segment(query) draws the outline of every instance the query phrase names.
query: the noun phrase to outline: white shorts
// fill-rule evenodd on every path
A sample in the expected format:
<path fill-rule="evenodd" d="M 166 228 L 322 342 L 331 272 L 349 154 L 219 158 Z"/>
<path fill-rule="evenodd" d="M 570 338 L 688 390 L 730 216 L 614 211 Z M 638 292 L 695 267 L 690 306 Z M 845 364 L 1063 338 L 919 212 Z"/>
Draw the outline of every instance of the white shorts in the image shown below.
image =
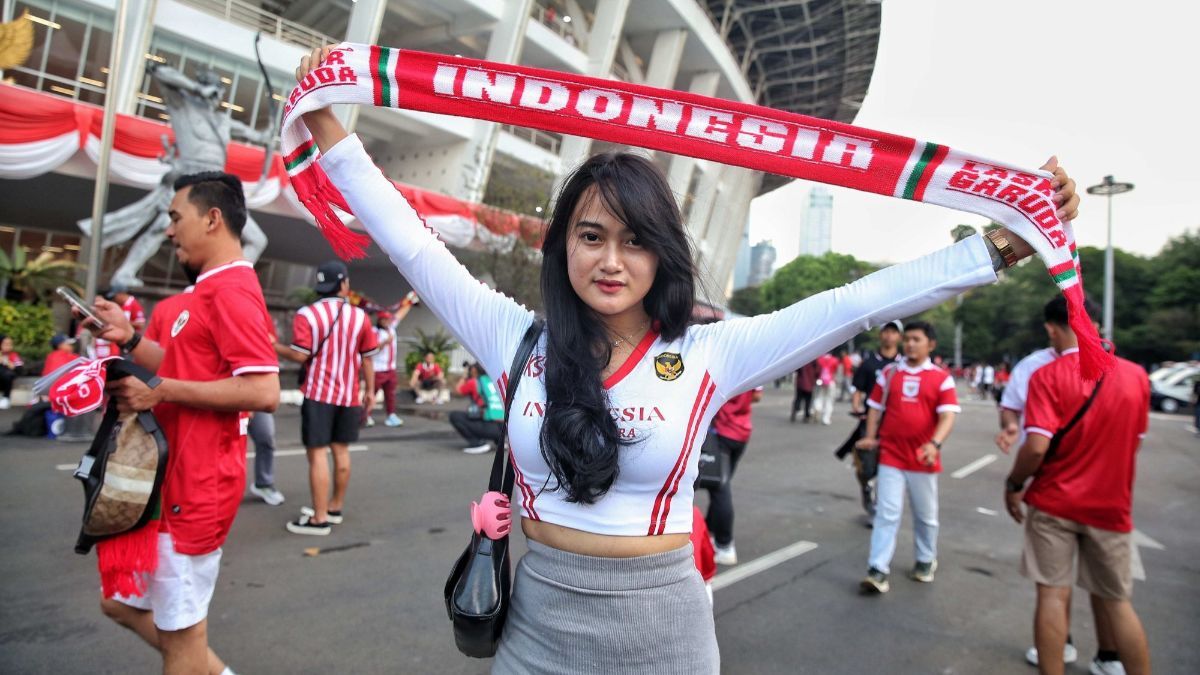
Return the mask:
<path fill-rule="evenodd" d="M 177 631 L 194 626 L 206 618 L 219 570 L 221 549 L 200 556 L 190 556 L 176 552 L 169 533 L 159 533 L 157 570 L 148 578 L 146 595 L 129 597 L 118 594 L 112 598 L 130 607 L 153 611 L 155 627 L 165 631 Z"/>

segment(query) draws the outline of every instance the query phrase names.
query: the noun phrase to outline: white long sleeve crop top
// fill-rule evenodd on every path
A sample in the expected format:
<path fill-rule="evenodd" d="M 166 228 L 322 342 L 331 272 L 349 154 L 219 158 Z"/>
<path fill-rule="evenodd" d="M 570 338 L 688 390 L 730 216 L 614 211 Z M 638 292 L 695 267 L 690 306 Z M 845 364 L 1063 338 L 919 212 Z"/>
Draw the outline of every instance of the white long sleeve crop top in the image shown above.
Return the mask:
<path fill-rule="evenodd" d="M 716 411 L 732 396 L 790 372 L 863 331 L 898 317 L 908 316 L 942 302 L 970 288 L 996 280 L 985 244 L 978 235 L 916 260 L 887 268 L 845 286 L 827 291 L 770 314 L 691 327 L 683 337 L 667 343 L 652 329 L 624 364 L 605 382 L 611 413 L 623 435 L 637 442 L 619 451 L 619 475 L 609 491 L 590 506 L 566 502 L 539 450 L 539 435 L 546 408 L 544 381 L 545 336 L 525 366 L 510 413 L 509 436 L 516 477 L 513 500 L 520 503 L 523 517 L 599 534 L 641 536 L 691 532 L 693 486 L 698 470 L 698 449 Z M 518 344 L 534 317 L 532 312 L 472 277 L 368 157 L 356 135 L 338 142 L 319 162 L 367 230 L 425 303 L 504 388 Z"/>

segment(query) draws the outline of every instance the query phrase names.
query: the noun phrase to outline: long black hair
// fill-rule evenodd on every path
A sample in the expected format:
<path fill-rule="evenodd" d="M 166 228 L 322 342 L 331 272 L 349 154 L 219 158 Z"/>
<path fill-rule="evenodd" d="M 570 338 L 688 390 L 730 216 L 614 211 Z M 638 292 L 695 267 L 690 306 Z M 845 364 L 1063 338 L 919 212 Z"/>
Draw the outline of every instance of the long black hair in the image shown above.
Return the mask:
<path fill-rule="evenodd" d="M 633 442 L 621 439 L 600 375 L 611 358 L 612 347 L 600 317 L 575 294 L 568 275 L 568 251 L 572 214 L 593 186 L 605 209 L 634 232 L 644 248 L 658 255 L 657 273 L 642 305 L 662 337 L 669 341 L 684 335 L 694 304 L 696 271 L 689 242 L 676 201 L 662 172 L 648 159 L 631 153 L 608 152 L 592 156 L 566 179 L 557 197 L 544 243 L 541 283 L 548 332 L 545 379 L 547 410 L 540 437 L 540 452 L 569 502 L 591 504 L 606 493 L 618 476 L 618 449 Z"/>

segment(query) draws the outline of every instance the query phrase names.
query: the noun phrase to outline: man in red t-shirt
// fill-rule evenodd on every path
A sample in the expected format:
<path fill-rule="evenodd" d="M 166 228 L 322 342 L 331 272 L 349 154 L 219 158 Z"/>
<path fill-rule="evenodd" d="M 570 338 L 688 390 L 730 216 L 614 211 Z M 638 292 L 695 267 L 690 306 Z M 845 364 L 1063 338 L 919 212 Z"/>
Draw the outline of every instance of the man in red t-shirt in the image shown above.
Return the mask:
<path fill-rule="evenodd" d="M 745 450 L 752 433 L 752 404 L 762 400 L 764 388 L 758 387 L 729 398 L 713 417 L 711 433 L 716 434 L 716 441 L 721 452 L 728 453 L 730 460 L 729 480 L 717 487 L 706 487 L 710 495 L 709 508 L 706 517 L 706 523 L 715 540 L 715 562 L 722 565 L 733 565 L 738 562 L 733 535 L 734 512 L 732 499 L 731 484 L 736 467 Z"/>
<path fill-rule="evenodd" d="M 242 411 L 274 411 L 279 401 L 278 365 L 272 346 L 272 326 L 253 265 L 242 258 L 240 234 L 247 215 L 240 179 L 217 171 L 183 176 L 176 181 L 167 236 L 172 240 L 180 264 L 196 273 L 197 283 L 186 307 L 172 321 L 164 348 L 137 332 L 120 304 L 97 297 L 95 311 L 110 326 L 99 334 L 162 379 L 154 389 L 132 376 L 109 383 L 108 389 L 123 410 L 153 410 L 166 436 L 170 455 L 160 496 L 162 513 L 157 568 L 149 577 L 145 596 L 103 598 L 104 613 L 132 630 L 163 654 L 163 672 L 224 672 L 226 668 L 207 643 L 207 612 L 219 570 L 221 551 L 244 491 L 246 442 Z"/>
<path fill-rule="evenodd" d="M 1130 600 L 1132 592 L 1132 497 L 1137 451 L 1148 428 L 1149 382 L 1144 369 L 1118 357 L 1115 368 L 1096 383 L 1083 382 L 1079 376 L 1077 338 L 1069 326 L 1066 300 L 1060 296 L 1045 307 L 1046 328 L 1061 357 L 1037 370 L 1030 380 L 1024 426 L 1027 435 L 1005 484 L 1006 509 L 1016 522 L 1025 524 L 1025 544 L 1020 571 L 1038 585 L 1034 632 L 1041 673 L 1063 673 L 1062 655 L 1069 626 L 1068 609 L 1072 580 L 1090 593 L 1098 635 L 1110 634 L 1116 653 L 1100 651 L 1091 672 L 1111 672 L 1104 663 L 1119 659 L 1128 673 L 1149 673 L 1149 651 L 1144 631 Z M 1023 512 L 1022 501 L 1028 505 L 1028 513 Z"/>
<path fill-rule="evenodd" d="M 362 418 L 369 415 L 374 403 L 375 380 L 372 358 L 380 346 L 367 312 L 349 302 L 350 286 L 347 267 L 341 261 L 333 260 L 318 266 L 315 290 L 322 298 L 298 311 L 294 319 L 292 343 L 288 346 L 277 344 L 276 351 L 282 357 L 305 365 L 305 375 L 300 387 L 304 398 L 301 408 L 301 438 L 307 452 L 313 505 L 302 509 L 298 519 L 285 524 L 289 532 L 307 535 L 329 535 L 332 524 L 340 524 L 351 472 L 349 444 L 357 441 Z M 327 458 L 331 449 L 334 458 L 333 495 L 329 495 L 330 478 Z M 360 372 L 365 380 L 368 396 L 361 400 L 359 382 Z"/>
<path fill-rule="evenodd" d="M 104 295 L 105 298 L 119 305 L 135 330 L 142 331 L 146 326 L 147 321 L 143 307 L 137 299 L 128 292 L 128 288 L 123 284 L 117 283 L 111 285 Z M 102 358 L 119 355 L 119 350 L 117 346 L 106 340 L 96 338 L 94 345 L 95 358 Z"/>
<path fill-rule="evenodd" d="M 433 403 L 441 405 L 449 401 L 449 394 L 443 369 L 436 361 L 436 355 L 431 351 L 425 354 L 422 361 L 417 364 L 410 379 L 410 386 L 413 391 L 417 403 Z"/>
<path fill-rule="evenodd" d="M 814 411 L 822 424 L 827 425 L 831 424 L 837 384 L 837 375 L 840 365 L 840 360 L 831 353 L 827 353 L 817 358 L 816 362 L 818 370 L 816 385 L 814 389 L 814 400 L 813 405 Z"/>
<path fill-rule="evenodd" d="M 931 324 L 916 320 L 904 326 L 904 362 L 881 369 L 867 403 L 869 410 L 864 438 L 855 445 L 862 450 L 880 450 L 876 489 L 876 509 L 872 531 L 868 573 L 860 585 L 866 593 L 886 593 L 889 589 L 888 576 L 902 514 L 906 489 L 913 508 L 915 563 L 910 576 L 918 582 L 932 583 L 937 567 L 938 500 L 937 495 L 937 474 L 941 472 L 941 447 L 952 430 L 956 414 L 960 412 L 953 378 L 948 372 L 932 364 L 930 356 L 936 345 L 936 334 Z"/>

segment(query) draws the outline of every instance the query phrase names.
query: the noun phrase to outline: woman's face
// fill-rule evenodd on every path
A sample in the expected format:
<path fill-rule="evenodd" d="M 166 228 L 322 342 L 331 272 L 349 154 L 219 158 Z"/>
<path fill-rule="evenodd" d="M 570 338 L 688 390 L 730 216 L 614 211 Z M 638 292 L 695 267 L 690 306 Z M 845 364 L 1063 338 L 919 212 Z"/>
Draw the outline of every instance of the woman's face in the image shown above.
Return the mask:
<path fill-rule="evenodd" d="M 592 186 L 583 193 L 571 217 L 566 243 L 569 280 L 577 296 L 594 311 L 607 318 L 618 318 L 631 313 L 644 314 L 642 302 L 652 286 L 657 272 L 658 255 L 642 247 L 635 233 L 608 211 L 596 187 Z"/>
<path fill-rule="evenodd" d="M 13 350 L 14 344 L 12 338 L 5 336 L 0 342 L 0 351 L 5 353 L 9 352 Z"/>

